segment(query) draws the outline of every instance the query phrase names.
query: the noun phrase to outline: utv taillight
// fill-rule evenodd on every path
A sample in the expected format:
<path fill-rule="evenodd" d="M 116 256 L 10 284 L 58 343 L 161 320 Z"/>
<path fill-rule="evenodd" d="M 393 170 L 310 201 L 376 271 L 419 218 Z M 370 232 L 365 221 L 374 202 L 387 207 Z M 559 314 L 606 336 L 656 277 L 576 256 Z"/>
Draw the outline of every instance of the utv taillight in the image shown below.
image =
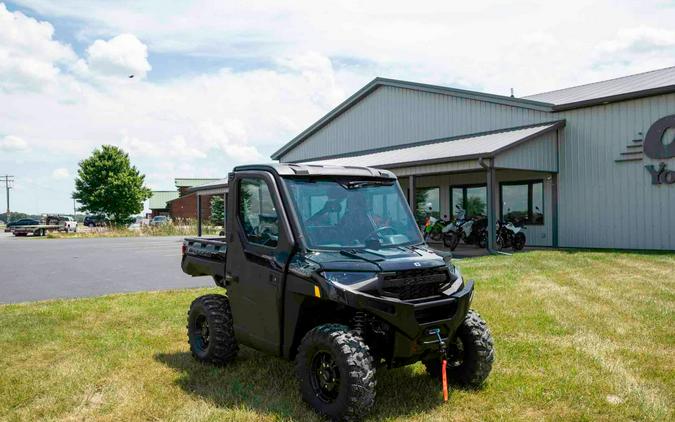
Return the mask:
<path fill-rule="evenodd" d="M 185 243 L 181 244 L 181 251 L 182 255 L 185 255 L 186 253 L 187 248 L 185 244 L 183 244 Z"/>

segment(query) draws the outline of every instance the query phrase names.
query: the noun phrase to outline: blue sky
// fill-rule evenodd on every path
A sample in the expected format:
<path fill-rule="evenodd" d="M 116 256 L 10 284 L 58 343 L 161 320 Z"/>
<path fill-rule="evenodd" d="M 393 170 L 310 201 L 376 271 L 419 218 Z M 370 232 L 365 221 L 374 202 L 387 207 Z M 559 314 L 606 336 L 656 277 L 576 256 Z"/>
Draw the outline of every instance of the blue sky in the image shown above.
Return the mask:
<path fill-rule="evenodd" d="M 127 150 L 153 189 L 172 189 L 173 177 L 223 177 L 234 164 L 268 160 L 271 153 L 377 75 L 508 95 L 512 86 L 518 96 L 675 65 L 675 1 L 569 1 L 562 3 L 534 1 L 428 2 L 422 7 L 401 1 L 283 2 L 274 1 L 186 2 L 146 1 L 97 2 L 28 0 L 0 2 L 0 171 L 17 177 L 12 197 L 12 210 L 28 212 L 67 212 L 72 209 L 71 193 L 78 163 L 100 144 L 116 144 Z"/>

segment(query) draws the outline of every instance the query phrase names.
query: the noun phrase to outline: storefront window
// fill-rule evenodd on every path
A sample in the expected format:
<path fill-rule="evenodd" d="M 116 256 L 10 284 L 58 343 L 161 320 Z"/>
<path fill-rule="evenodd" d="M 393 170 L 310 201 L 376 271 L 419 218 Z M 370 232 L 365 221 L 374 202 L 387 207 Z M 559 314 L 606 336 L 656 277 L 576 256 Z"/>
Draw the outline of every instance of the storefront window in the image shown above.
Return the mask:
<path fill-rule="evenodd" d="M 540 225 L 544 223 L 543 206 L 543 181 L 527 181 L 525 182 L 505 182 L 500 185 L 501 189 L 501 220 L 532 225 Z"/>
<path fill-rule="evenodd" d="M 436 187 L 430 187 L 428 188 L 417 188 L 415 197 L 416 205 L 415 216 L 418 224 L 423 224 L 429 212 L 434 218 L 440 218 L 440 188 Z"/>
<path fill-rule="evenodd" d="M 457 218 L 459 212 L 464 212 L 467 218 L 478 216 L 486 215 L 487 194 L 485 185 L 478 185 L 476 186 L 455 186 L 451 187 L 451 210 L 453 216 Z"/>

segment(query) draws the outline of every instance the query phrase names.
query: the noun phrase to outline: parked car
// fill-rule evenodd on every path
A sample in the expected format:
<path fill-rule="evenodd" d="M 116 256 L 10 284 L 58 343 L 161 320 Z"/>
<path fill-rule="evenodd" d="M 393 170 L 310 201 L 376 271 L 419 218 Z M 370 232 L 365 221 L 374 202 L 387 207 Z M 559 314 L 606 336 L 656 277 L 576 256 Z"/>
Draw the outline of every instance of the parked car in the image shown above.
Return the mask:
<path fill-rule="evenodd" d="M 6 225 L 5 232 L 10 232 L 14 228 L 19 226 L 38 225 L 40 224 L 40 221 L 34 219 L 28 218 L 24 218 L 10 223 Z"/>
<path fill-rule="evenodd" d="M 149 225 L 149 219 L 140 216 L 138 217 L 133 218 L 133 221 L 129 224 L 127 228 L 130 230 L 141 230 L 143 226 L 145 226 Z"/>
<path fill-rule="evenodd" d="M 166 216 L 156 216 L 150 221 L 149 225 L 154 227 L 155 226 L 160 226 L 165 224 L 169 224 L 172 222 L 171 221 L 170 217 Z"/>
<path fill-rule="evenodd" d="M 109 219 L 102 215 L 87 215 L 84 219 L 83 224 L 88 227 L 104 227 L 108 225 L 109 223 Z"/>

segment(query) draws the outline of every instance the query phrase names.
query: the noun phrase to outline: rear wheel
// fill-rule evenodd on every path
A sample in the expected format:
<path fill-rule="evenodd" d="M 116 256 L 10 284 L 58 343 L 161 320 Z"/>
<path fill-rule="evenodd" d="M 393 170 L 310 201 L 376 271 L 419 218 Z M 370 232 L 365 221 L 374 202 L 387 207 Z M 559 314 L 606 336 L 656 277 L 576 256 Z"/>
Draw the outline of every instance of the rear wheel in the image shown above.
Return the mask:
<path fill-rule="evenodd" d="M 448 360 L 448 365 L 446 371 L 449 380 L 462 386 L 473 388 L 479 388 L 490 374 L 495 355 L 492 336 L 489 329 L 478 313 L 470 309 L 463 322 L 458 329 L 456 343 L 450 345 L 450 352 L 451 356 Z M 424 362 L 428 373 L 433 377 L 440 379 L 442 374 L 440 358 Z"/>
<path fill-rule="evenodd" d="M 197 360 L 217 364 L 224 364 L 234 359 L 238 352 L 238 345 L 234 336 L 232 316 L 229 301 L 225 296 L 212 294 L 199 297 L 192 302 L 188 315 L 188 339 L 192 354 Z"/>
<path fill-rule="evenodd" d="M 300 344 L 296 360 L 296 371 L 303 399 L 321 414 L 327 416 L 333 420 L 359 420 L 372 408 L 375 397 L 375 368 L 368 347 L 360 337 L 349 331 L 348 327 L 338 324 L 327 324 L 316 327 L 307 333 Z"/>

